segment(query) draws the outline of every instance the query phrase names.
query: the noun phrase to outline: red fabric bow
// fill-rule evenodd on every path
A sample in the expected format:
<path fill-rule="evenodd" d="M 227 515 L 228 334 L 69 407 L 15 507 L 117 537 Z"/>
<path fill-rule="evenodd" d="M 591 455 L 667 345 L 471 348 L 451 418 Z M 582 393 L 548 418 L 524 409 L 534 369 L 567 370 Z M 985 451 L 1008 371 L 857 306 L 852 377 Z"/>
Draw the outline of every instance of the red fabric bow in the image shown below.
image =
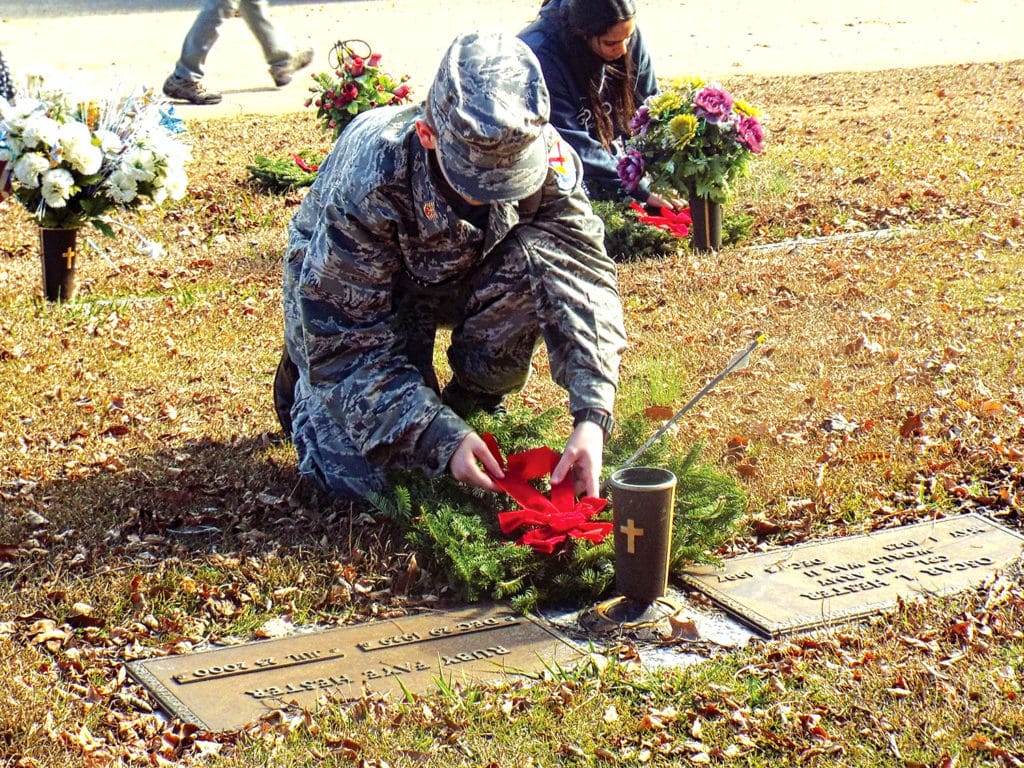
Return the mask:
<path fill-rule="evenodd" d="M 504 479 L 495 479 L 495 484 L 521 505 L 521 509 L 499 513 L 498 518 L 502 532 L 507 535 L 523 527 L 528 528 L 518 539 L 519 544 L 529 546 L 538 552 L 550 554 L 569 537 L 600 543 L 611 531 L 611 522 L 599 522 L 590 520 L 605 508 L 608 500 L 583 496 L 577 503 L 572 478 L 568 477 L 560 483 L 552 485 L 550 500 L 527 482 L 551 474 L 560 459 L 559 454 L 548 447 L 537 448 L 503 458 L 495 437 L 488 433 L 481 436 L 505 472 Z"/>
<path fill-rule="evenodd" d="M 308 164 L 297 154 L 293 153 L 292 157 L 295 163 L 304 171 L 310 173 L 319 171 L 319 165 L 315 164 Z"/>
<path fill-rule="evenodd" d="M 689 235 L 692 219 L 689 207 L 676 212 L 665 208 L 661 208 L 661 215 L 648 214 L 645 209 L 634 201 L 629 204 L 633 210 L 637 213 L 637 217 L 640 222 L 668 231 L 676 237 L 684 238 Z"/>

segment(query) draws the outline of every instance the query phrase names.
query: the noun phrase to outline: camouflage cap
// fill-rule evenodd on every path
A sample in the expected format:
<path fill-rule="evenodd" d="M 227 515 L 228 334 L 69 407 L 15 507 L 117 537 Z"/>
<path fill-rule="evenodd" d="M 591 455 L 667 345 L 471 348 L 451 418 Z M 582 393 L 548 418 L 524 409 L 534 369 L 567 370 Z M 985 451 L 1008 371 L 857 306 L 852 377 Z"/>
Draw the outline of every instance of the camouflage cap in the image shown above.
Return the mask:
<path fill-rule="evenodd" d="M 452 186 L 463 197 L 483 202 L 502 202 L 523 199 L 539 189 L 547 174 L 547 152 L 542 130 L 549 118 L 549 96 L 539 63 L 530 49 L 512 34 L 476 31 L 458 36 L 446 52 L 427 96 L 425 116 L 437 133 L 439 163 Z"/>

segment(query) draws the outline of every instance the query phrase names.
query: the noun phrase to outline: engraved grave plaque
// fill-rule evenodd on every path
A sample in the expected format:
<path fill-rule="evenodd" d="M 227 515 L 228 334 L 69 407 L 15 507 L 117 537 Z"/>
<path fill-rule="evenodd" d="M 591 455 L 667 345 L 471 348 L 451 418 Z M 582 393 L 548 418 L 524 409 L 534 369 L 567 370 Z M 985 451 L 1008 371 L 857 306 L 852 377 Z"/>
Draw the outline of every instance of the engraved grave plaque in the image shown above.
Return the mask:
<path fill-rule="evenodd" d="M 168 713 L 212 731 L 237 729 L 290 702 L 312 710 L 324 692 L 338 698 L 358 698 L 366 690 L 403 696 L 403 688 L 415 693 L 428 693 L 441 678 L 448 682 L 483 682 L 511 675 L 537 675 L 550 666 L 568 666 L 582 656 L 581 651 L 532 618 L 491 606 L 448 612 L 437 612 L 242 644 L 188 654 L 129 662 L 130 675 L 147 688 Z"/>
<path fill-rule="evenodd" d="M 885 530 L 729 559 L 721 568 L 697 567 L 688 570 L 682 581 L 706 595 L 755 630 L 774 636 L 852 620 L 894 607 L 899 596 L 951 594 L 981 583 L 984 579 L 1020 557 L 1024 549 L 1024 536 L 974 513 Z"/>

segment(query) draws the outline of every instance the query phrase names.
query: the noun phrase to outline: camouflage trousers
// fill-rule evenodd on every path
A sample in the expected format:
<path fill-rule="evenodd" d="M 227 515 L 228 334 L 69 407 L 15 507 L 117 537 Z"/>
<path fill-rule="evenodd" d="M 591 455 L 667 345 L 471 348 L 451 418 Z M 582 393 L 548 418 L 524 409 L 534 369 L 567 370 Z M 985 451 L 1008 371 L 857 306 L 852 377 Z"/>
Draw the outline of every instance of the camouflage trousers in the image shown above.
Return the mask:
<path fill-rule="evenodd" d="M 513 237 L 500 244 L 473 273 L 442 285 L 423 285 L 406 273 L 398 279 L 393 301 L 396 322 L 405 341 L 404 355 L 422 373 L 425 385 L 463 417 L 473 404 L 486 408 L 499 404 L 503 396 L 524 388 L 541 333 L 523 249 Z M 398 448 L 393 467 L 378 466 L 365 458 L 376 446 L 357 446 L 344 426 L 323 407 L 309 384 L 302 348 L 297 339 L 287 338 L 288 350 L 300 372 L 291 413 L 293 442 L 297 451 L 299 472 L 336 497 L 355 498 L 387 489 L 386 469 L 422 469 L 412 456 Z M 446 355 L 453 377 L 442 393 L 433 362 L 438 329 L 452 329 Z M 285 301 L 286 323 L 290 312 L 295 312 L 286 278 Z"/>

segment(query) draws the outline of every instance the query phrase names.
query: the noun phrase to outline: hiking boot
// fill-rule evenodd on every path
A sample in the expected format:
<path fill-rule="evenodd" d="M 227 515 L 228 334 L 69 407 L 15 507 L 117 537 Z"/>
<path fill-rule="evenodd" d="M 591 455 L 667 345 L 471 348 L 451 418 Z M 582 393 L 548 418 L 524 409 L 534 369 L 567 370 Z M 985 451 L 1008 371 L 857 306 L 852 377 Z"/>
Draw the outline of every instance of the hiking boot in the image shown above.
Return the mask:
<path fill-rule="evenodd" d="M 273 399 L 275 411 L 284 436 L 290 439 L 292 432 L 291 408 L 295 401 L 295 390 L 299 376 L 297 367 L 288 355 L 287 348 L 284 348 L 276 371 L 273 386 Z"/>
<path fill-rule="evenodd" d="M 282 87 L 288 84 L 292 79 L 293 74 L 307 66 L 311 63 L 314 53 L 312 48 L 308 48 L 291 56 L 288 61 L 283 64 L 274 66 L 270 68 L 270 73 L 277 87 Z"/>
<path fill-rule="evenodd" d="M 505 396 L 472 391 L 453 380 L 445 386 L 441 394 L 441 401 L 463 418 L 476 411 L 482 411 L 488 414 L 499 417 L 506 414 L 507 410 L 503 402 Z"/>
<path fill-rule="evenodd" d="M 222 94 L 206 90 L 200 82 L 171 75 L 165 82 L 163 86 L 163 93 L 170 98 L 185 101 L 197 105 L 210 105 L 220 103 L 222 99 Z"/>

